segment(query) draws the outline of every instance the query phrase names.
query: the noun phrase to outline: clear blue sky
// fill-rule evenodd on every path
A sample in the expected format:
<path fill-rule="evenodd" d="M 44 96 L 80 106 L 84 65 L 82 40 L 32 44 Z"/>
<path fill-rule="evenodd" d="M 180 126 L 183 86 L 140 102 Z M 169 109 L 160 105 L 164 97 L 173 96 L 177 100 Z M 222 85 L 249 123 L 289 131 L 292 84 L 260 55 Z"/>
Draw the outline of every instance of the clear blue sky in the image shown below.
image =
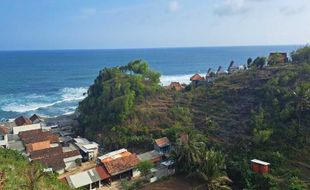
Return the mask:
<path fill-rule="evenodd" d="M 191 46 L 217 46 L 260 45 L 301 44 L 310 43 L 310 0 L 0 0 L 0 50 L 10 50 L 17 49 L 21 50 L 40 49 L 82 49 L 115 48 L 184 47 Z"/>

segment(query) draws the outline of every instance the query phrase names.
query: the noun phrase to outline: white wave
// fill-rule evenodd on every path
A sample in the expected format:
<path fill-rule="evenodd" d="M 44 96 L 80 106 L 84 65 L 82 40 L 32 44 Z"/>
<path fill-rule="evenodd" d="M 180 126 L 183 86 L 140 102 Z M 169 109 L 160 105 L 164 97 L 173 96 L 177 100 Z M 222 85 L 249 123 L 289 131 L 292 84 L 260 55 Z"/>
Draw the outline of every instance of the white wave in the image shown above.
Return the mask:
<path fill-rule="evenodd" d="M 6 104 L 1 107 L 2 110 L 8 112 L 16 112 L 21 113 L 38 110 L 39 109 L 51 107 L 61 103 L 79 101 L 83 100 L 85 97 L 84 93 L 88 92 L 86 87 L 81 87 L 77 88 L 65 88 L 61 90 L 58 94 L 61 96 L 58 101 L 57 101 L 50 103 L 36 102 L 40 101 L 40 97 L 46 97 L 43 95 L 29 95 L 26 97 L 33 97 L 34 101 L 27 103 L 18 103 L 14 102 Z M 30 99 L 26 100 L 29 101 L 29 100 Z"/>
<path fill-rule="evenodd" d="M 34 111 L 40 108 L 44 108 L 52 106 L 55 103 L 45 103 L 47 104 L 41 103 L 31 103 L 23 104 L 12 103 L 5 105 L 0 108 L 4 111 L 9 112 L 17 112 L 21 113 L 30 111 Z"/>
<path fill-rule="evenodd" d="M 162 75 L 160 79 L 161 82 L 163 86 L 167 86 L 168 85 L 172 82 L 178 82 L 182 84 L 189 84 L 190 82 L 190 77 L 191 77 L 195 74 L 193 73 L 194 74 L 178 75 Z M 205 76 L 205 74 L 200 74 L 201 76 Z"/>
<path fill-rule="evenodd" d="M 88 88 L 84 87 L 81 87 L 77 88 L 65 88 L 61 90 L 61 94 L 62 94 L 63 101 L 70 101 L 83 100 L 85 97 L 84 93 L 85 95 L 87 92 Z"/>

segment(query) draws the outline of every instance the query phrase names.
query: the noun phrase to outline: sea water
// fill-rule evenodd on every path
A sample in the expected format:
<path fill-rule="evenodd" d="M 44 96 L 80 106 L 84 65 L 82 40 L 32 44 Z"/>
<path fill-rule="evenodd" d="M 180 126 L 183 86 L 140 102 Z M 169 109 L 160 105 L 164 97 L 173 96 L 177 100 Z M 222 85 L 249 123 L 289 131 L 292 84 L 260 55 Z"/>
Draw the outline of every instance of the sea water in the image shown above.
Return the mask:
<path fill-rule="evenodd" d="M 69 114 L 74 112 L 79 102 L 84 99 L 88 88 L 93 82 L 101 69 L 108 67 L 123 65 L 135 59 L 143 59 L 147 61 L 151 68 L 161 73 L 161 81 L 162 85 L 166 85 L 173 81 L 178 81 L 182 83 L 189 83 L 189 78 L 195 73 L 200 73 L 205 74 L 210 67 L 215 71 L 221 65 L 225 70 L 232 60 L 238 65 L 244 65 L 249 57 L 266 56 L 271 52 L 278 51 L 289 53 L 299 47 L 297 44 L 290 46 L 258 46 L 236 47 L 217 47 L 195 48 L 173 48 L 151 49 L 134 49 L 112 50 L 66 50 L 44 51 L 0 51 L 0 118 L 12 118 L 22 115 L 28 116 L 34 113 L 45 116 L 51 117 L 65 114 Z"/>

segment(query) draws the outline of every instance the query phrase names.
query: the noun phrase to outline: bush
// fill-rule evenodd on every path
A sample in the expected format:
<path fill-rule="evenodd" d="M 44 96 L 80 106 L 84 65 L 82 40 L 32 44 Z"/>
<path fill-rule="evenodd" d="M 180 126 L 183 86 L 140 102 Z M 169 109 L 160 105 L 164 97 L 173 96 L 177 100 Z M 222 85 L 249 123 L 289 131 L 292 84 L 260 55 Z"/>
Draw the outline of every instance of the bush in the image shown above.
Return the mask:
<path fill-rule="evenodd" d="M 291 177 L 289 181 L 290 185 L 289 183 L 289 190 L 306 190 L 308 189 L 306 185 L 306 184 L 303 183 L 299 178 L 294 176 L 295 177 Z"/>
<path fill-rule="evenodd" d="M 296 51 L 292 52 L 291 56 L 293 61 L 293 62 L 298 63 L 303 63 L 305 62 L 310 63 L 310 46 L 306 46 L 303 48 L 299 49 Z"/>

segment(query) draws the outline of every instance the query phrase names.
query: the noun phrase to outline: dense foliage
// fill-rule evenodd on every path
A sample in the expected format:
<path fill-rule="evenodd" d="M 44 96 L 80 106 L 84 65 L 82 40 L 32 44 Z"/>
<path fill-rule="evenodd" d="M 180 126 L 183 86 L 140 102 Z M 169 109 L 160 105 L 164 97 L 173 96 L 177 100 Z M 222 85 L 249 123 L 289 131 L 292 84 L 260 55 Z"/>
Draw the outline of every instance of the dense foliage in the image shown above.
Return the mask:
<path fill-rule="evenodd" d="M 29 163 L 26 158 L 16 151 L 7 149 L 0 148 L 0 189 L 21 190 L 39 190 L 43 189 L 58 190 L 62 190 L 71 189 L 66 185 L 61 183 L 53 173 L 48 172 L 44 172 L 42 165 L 36 162 Z"/>
<path fill-rule="evenodd" d="M 144 100 L 146 97 L 155 93 L 160 89 L 159 82 L 160 74 L 152 71 L 148 68 L 148 64 L 144 61 L 138 60 L 132 62 L 125 66 L 120 67 L 108 68 L 103 69 L 99 74 L 94 83 L 88 90 L 88 97 L 80 103 L 78 110 L 79 110 L 80 114 L 79 120 L 81 125 L 78 132 L 92 138 L 97 137 L 102 140 L 107 144 L 124 145 L 131 141 L 131 142 L 135 141 L 134 138 L 141 138 L 133 134 L 129 135 L 126 128 L 121 128 L 120 125 L 132 114 L 134 114 L 133 109 L 135 104 Z M 125 136 L 130 136 L 133 138 L 127 139 Z M 101 138 L 100 135 L 104 135 L 104 138 Z M 108 140 L 107 136 L 111 137 Z"/>
<path fill-rule="evenodd" d="M 196 189 L 203 189 L 207 188 L 208 190 L 227 189 L 231 189 L 228 184 L 232 181 L 227 177 L 225 170 L 225 160 L 223 155 L 220 151 L 208 150 L 206 145 L 204 141 L 199 134 L 191 133 L 188 142 L 180 141 L 176 143 L 175 148 L 172 154 L 172 158 L 176 163 L 176 169 L 178 173 L 185 175 L 188 177 L 195 178 L 200 180 L 200 185 L 197 186 Z"/>
<path fill-rule="evenodd" d="M 135 150 L 150 150 L 154 139 L 159 137 L 166 136 L 174 143 L 178 142 L 179 135 L 183 133 L 196 134 L 189 144 L 184 144 L 176 147 L 176 157 L 181 166 L 178 170 L 182 173 L 200 173 L 199 178 L 209 184 L 211 166 L 203 163 L 208 162 L 213 159 L 212 154 L 219 158 L 223 152 L 226 156 L 225 164 L 221 164 L 224 159 L 215 159 L 218 166 L 213 173 L 218 174 L 216 178 L 227 175 L 233 182 L 232 186 L 238 189 L 283 189 L 294 188 L 305 189 L 305 183 L 310 183 L 309 177 L 310 149 L 310 91 L 310 77 L 309 46 L 292 53 L 292 62 L 279 64 L 277 55 L 273 58 L 269 58 L 269 66 L 266 62 L 267 58 L 259 57 L 254 60 L 250 59 L 246 62 L 250 69 L 219 78 L 214 82 L 201 86 L 188 85 L 183 91 L 165 90 L 159 86 L 159 74 L 150 70 L 144 61 L 135 61 L 123 67 L 112 68 L 101 71 L 95 82 L 89 89 L 88 96 L 79 106 L 80 115 L 79 120 L 81 124 L 77 132 L 94 139 L 105 146 L 106 150 L 125 147 Z M 263 160 L 271 163 L 271 172 L 267 175 L 254 174 L 250 169 L 250 160 L 255 158 Z M 204 142 L 202 151 L 200 142 Z"/>

